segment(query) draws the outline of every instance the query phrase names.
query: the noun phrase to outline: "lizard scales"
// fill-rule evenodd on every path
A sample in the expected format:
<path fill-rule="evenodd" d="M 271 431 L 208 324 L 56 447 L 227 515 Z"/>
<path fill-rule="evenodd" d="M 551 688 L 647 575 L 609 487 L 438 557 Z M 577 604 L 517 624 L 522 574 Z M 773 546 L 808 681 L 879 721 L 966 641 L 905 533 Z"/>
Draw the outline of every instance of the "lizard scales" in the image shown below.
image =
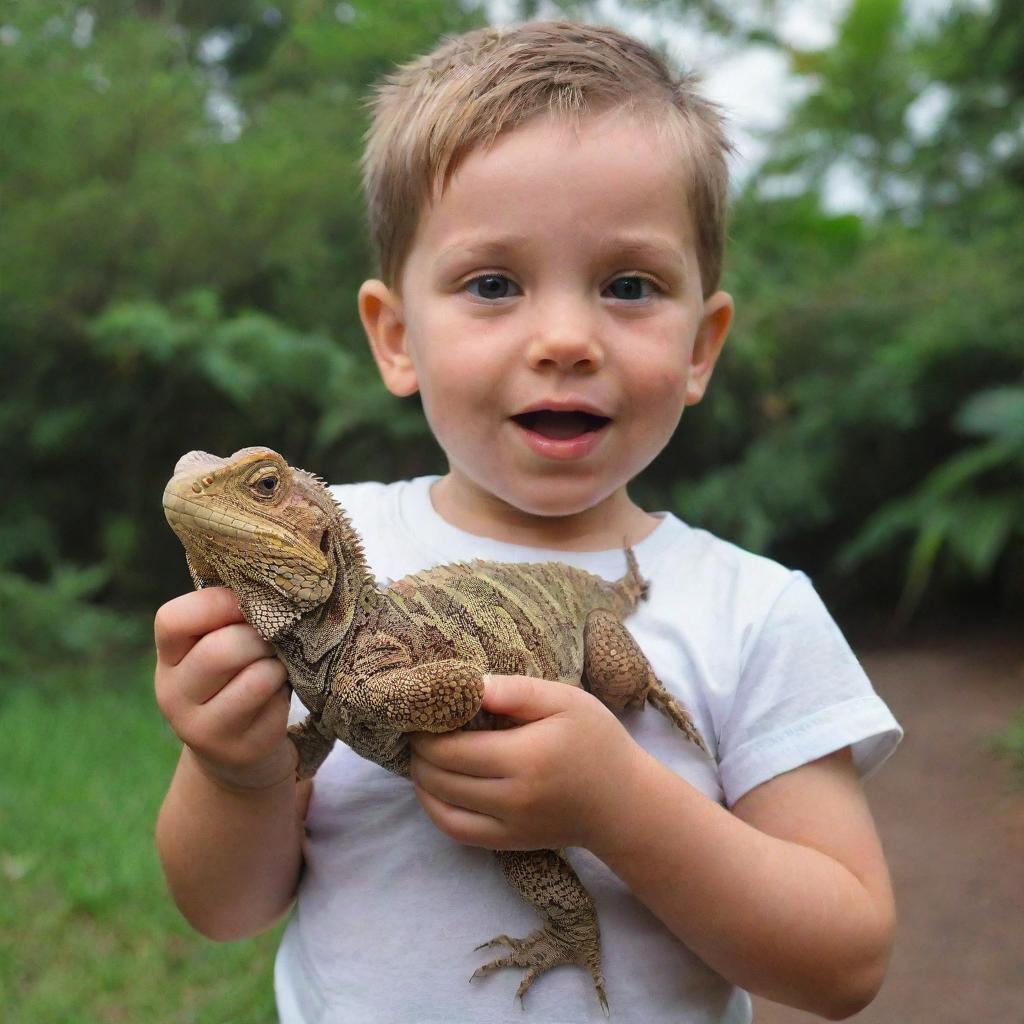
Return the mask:
<path fill-rule="evenodd" d="M 195 586 L 226 585 L 235 591 L 244 617 L 275 649 L 288 670 L 290 683 L 311 714 L 289 733 L 299 752 L 298 776 L 312 777 L 338 738 L 366 758 L 399 775 L 409 775 L 408 732 L 506 726 L 480 708 L 485 673 L 523 674 L 586 687 L 614 711 L 651 703 L 706 753 L 706 748 L 688 713 L 664 687 L 622 623 L 647 590 L 631 551 L 626 548 L 627 573 L 614 583 L 560 562 L 526 563 L 469 562 L 441 565 L 380 587 L 370 573 L 357 533 L 320 478 L 288 465 L 277 452 L 261 447 L 243 449 L 226 459 L 196 451 L 180 459 L 162 497 L 166 518 L 184 546 Z M 496 851 L 507 881 L 539 912 L 544 925 L 524 940 L 501 936 L 486 945 L 508 945 L 512 952 L 477 969 L 474 978 L 503 966 L 526 970 L 517 994 L 521 998 L 540 973 L 565 962 L 589 969 L 602 1007 L 607 1007 L 600 957 L 599 929 L 594 904 L 561 851 Z"/>

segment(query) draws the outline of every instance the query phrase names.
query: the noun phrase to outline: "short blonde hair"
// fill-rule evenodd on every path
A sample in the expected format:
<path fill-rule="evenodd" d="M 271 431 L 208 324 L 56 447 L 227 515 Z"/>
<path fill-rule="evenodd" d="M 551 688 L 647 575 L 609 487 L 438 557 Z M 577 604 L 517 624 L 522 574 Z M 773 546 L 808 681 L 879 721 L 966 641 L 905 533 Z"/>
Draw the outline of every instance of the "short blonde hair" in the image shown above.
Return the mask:
<path fill-rule="evenodd" d="M 668 133 L 680 141 L 680 173 L 686 185 L 704 296 L 716 291 L 721 276 L 728 183 L 727 155 L 731 150 L 718 108 L 696 92 L 697 76 L 691 72 L 675 76 L 654 50 L 615 29 L 558 21 L 528 23 L 509 29 L 482 28 L 445 40 L 432 52 L 404 64 L 379 84 L 370 100 L 372 118 L 361 163 L 370 233 L 384 283 L 396 288 L 422 212 L 439 189 L 442 193 L 462 158 L 538 114 L 553 112 L 579 119 L 589 112 L 624 107 L 647 115 L 653 130 Z"/>

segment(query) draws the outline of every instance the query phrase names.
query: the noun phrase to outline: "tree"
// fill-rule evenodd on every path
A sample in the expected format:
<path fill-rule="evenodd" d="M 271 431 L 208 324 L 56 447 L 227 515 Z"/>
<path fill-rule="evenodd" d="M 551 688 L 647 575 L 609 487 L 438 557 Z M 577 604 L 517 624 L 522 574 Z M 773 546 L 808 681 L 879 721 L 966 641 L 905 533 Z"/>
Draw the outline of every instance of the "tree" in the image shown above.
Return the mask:
<path fill-rule="evenodd" d="M 1015 590 L 1022 549 L 1024 469 L 1014 421 L 1021 408 L 1013 399 L 1024 373 L 1024 345 L 1018 328 L 1024 308 L 1016 282 L 1024 271 L 1024 250 L 1016 228 L 1024 211 L 1020 178 L 1021 140 L 1009 142 L 1005 126 L 1024 117 L 1015 57 L 1024 43 L 1024 21 L 1004 3 L 988 9 L 958 3 L 938 24 L 911 31 L 896 0 L 855 0 L 841 26 L 836 46 L 820 53 L 792 53 L 793 66 L 815 84 L 775 139 L 772 156 L 737 204 L 732 281 L 742 297 L 733 364 L 747 371 L 743 389 L 737 396 L 726 378 L 724 419 L 738 450 L 732 463 L 676 490 L 679 505 L 753 547 L 829 564 L 835 587 L 892 594 L 906 618 L 930 589 L 941 594 L 943 583 Z M 823 210 L 829 173 L 841 162 L 868 183 L 870 203 L 862 215 L 834 215 Z M 926 131 L 908 129 L 914 103 L 936 88 L 949 98 Z M 755 408 L 737 435 L 734 409 Z M 794 197 L 779 189 L 780 178 L 801 191 Z"/>

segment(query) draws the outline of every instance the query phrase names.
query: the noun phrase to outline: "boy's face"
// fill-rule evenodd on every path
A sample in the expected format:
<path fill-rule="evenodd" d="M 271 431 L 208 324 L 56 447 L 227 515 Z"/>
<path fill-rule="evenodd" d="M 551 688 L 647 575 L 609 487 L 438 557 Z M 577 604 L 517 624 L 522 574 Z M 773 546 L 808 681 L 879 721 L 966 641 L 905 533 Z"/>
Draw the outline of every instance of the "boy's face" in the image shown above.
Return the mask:
<path fill-rule="evenodd" d="M 617 110 L 587 117 L 578 133 L 554 117 L 540 117 L 501 138 L 491 149 L 471 153 L 421 219 L 396 292 L 373 280 L 360 291 L 360 310 L 387 387 L 400 396 L 420 391 L 429 425 L 449 460 L 448 490 L 472 513 L 572 518 L 599 508 L 635 537 L 635 510 L 624 488 L 667 444 L 685 407 L 701 399 L 731 320 L 732 300 L 722 291 L 704 300 L 678 156 L 669 141 L 659 141 L 641 121 Z"/>

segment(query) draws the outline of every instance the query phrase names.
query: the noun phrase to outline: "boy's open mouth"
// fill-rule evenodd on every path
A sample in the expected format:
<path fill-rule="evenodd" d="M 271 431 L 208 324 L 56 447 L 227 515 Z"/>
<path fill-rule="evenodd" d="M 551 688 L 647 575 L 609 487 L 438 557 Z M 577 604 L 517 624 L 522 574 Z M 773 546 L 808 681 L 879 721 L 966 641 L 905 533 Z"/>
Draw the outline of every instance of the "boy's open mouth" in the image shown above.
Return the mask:
<path fill-rule="evenodd" d="M 512 419 L 523 428 L 553 440 L 570 440 L 588 433 L 599 431 L 610 422 L 610 418 L 581 411 L 572 410 L 562 411 L 544 409 L 514 415 Z"/>

